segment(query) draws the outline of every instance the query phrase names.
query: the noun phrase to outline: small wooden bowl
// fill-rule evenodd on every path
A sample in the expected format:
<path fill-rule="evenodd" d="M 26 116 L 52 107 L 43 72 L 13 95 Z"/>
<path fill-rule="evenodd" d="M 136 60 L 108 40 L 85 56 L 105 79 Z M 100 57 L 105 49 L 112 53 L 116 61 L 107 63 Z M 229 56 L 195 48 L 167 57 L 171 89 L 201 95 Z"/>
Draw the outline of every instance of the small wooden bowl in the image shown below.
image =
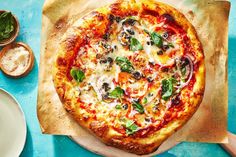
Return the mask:
<path fill-rule="evenodd" d="M 32 50 L 27 44 L 20 42 L 15 42 L 17 43 L 12 43 L 4 47 L 0 52 L 0 68 L 3 72 L 5 74 L 10 77 L 15 78 L 19 78 L 25 76 L 32 70 L 34 63 L 34 55 Z M 17 75 L 12 74 L 12 73 L 5 69 L 1 62 L 2 58 L 6 52 L 11 49 L 15 48 L 17 47 L 23 47 L 28 51 L 30 56 L 29 57 L 29 61 L 27 66 L 23 72 L 21 74 Z"/>
<path fill-rule="evenodd" d="M 11 42 L 15 41 L 15 40 L 19 33 L 20 27 L 19 22 L 16 16 L 12 14 L 15 22 L 14 23 L 14 30 L 10 38 L 0 41 L 0 46 L 4 46 L 11 43 Z M 0 10 L 0 14 L 4 12 L 8 12 L 5 10 Z"/>

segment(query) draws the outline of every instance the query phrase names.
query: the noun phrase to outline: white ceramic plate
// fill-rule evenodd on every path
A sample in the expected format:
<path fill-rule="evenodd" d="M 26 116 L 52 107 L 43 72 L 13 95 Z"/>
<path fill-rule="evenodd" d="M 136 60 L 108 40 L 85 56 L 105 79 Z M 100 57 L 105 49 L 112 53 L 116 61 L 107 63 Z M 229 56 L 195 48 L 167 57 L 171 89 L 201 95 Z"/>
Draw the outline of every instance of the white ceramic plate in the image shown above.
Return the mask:
<path fill-rule="evenodd" d="M 3 157 L 15 157 L 19 156 L 22 151 L 23 150 L 26 138 L 26 124 L 24 115 L 21 108 L 15 98 L 13 97 L 3 89 L 0 89 L 0 156 Z"/>

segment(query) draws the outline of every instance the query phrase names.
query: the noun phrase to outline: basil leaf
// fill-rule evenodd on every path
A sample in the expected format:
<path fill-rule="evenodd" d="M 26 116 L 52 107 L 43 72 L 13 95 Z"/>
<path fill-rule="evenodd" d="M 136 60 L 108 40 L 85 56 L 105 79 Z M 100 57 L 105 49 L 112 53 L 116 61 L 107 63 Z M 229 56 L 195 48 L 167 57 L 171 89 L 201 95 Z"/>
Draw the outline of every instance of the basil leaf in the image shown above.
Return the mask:
<path fill-rule="evenodd" d="M 142 102 L 144 104 L 148 103 L 147 102 L 147 98 L 145 97 Z"/>
<path fill-rule="evenodd" d="M 118 66 L 119 65 L 121 69 L 121 71 L 131 73 L 134 69 L 130 61 L 125 57 L 117 57 L 115 60 Z"/>
<path fill-rule="evenodd" d="M 14 30 L 14 20 L 12 15 L 11 12 L 5 12 L 1 14 L 0 15 L 0 40 L 3 40 L 9 38 Z"/>
<path fill-rule="evenodd" d="M 160 35 L 155 32 L 153 32 L 150 34 L 151 38 L 151 39 L 157 47 L 161 48 L 163 45 L 163 40 L 161 36 L 162 35 Z"/>
<path fill-rule="evenodd" d="M 167 101 L 172 95 L 173 93 L 173 83 L 176 83 L 177 81 L 176 79 L 172 78 L 168 79 L 166 79 L 162 80 L 162 90 L 161 95 L 163 100 Z"/>
<path fill-rule="evenodd" d="M 118 87 L 116 87 L 110 94 L 109 92 L 109 97 L 112 98 L 121 98 L 124 94 L 124 90 L 122 88 Z"/>
<path fill-rule="evenodd" d="M 122 106 L 119 104 L 118 104 L 114 107 L 117 109 L 122 109 Z"/>
<path fill-rule="evenodd" d="M 136 132 L 137 130 L 138 132 L 138 127 L 135 123 L 134 125 L 134 121 L 130 120 L 127 120 L 125 124 L 126 132 L 129 136 L 130 135 Z"/>
<path fill-rule="evenodd" d="M 178 82 L 174 77 L 172 77 L 169 79 L 172 83 L 173 84 L 174 84 Z"/>
<path fill-rule="evenodd" d="M 132 105 L 136 111 L 137 111 L 142 114 L 144 113 L 144 108 L 143 107 L 139 102 L 133 101 Z"/>
<path fill-rule="evenodd" d="M 143 47 L 139 41 L 135 38 L 131 38 L 130 41 L 130 50 L 133 51 L 143 50 Z"/>
<path fill-rule="evenodd" d="M 168 43 L 168 46 L 174 48 L 174 47 L 173 43 Z"/>
<path fill-rule="evenodd" d="M 78 82 L 82 82 L 85 77 L 85 75 L 83 71 L 73 68 L 70 70 L 70 74 L 73 78 L 74 79 Z"/>

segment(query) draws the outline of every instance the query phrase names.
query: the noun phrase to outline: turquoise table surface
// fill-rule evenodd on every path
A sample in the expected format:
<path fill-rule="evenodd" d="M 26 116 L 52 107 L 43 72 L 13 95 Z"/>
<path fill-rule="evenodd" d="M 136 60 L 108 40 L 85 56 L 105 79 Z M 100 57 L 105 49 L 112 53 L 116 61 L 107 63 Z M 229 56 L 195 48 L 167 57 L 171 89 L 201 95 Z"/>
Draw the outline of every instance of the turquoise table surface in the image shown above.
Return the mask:
<path fill-rule="evenodd" d="M 39 68 L 40 44 L 41 22 L 41 13 L 44 0 L 0 0 L 0 10 L 3 9 L 9 10 L 16 14 L 20 22 L 21 29 L 17 41 L 21 41 L 29 44 L 33 50 L 36 58 L 36 63 L 31 73 L 26 77 L 19 79 L 12 79 L 7 77 L 0 71 L 0 87 L 6 90 L 16 97 L 22 108 L 25 114 L 27 123 L 27 138 L 24 150 L 21 155 L 21 157 L 91 157 L 100 156 L 84 149 L 65 136 L 42 135 L 37 118 L 36 110 L 38 75 Z M 236 83 L 233 81 L 236 81 L 236 1 L 232 0 L 231 13 L 230 12 L 229 43 L 228 71 L 229 87 L 229 99 L 228 128 L 229 131 L 236 133 Z M 160 155 L 164 157 L 183 157 L 200 157 L 204 156 L 213 157 L 224 157 L 229 156 L 218 144 L 194 143 L 183 142 L 170 150 Z"/>

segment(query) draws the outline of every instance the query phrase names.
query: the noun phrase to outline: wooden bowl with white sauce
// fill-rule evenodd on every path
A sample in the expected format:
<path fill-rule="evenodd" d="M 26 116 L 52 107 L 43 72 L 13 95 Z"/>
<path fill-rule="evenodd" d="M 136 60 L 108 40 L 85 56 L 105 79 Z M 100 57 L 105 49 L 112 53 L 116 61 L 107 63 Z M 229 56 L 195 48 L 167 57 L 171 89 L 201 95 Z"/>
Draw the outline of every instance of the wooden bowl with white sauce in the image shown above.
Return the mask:
<path fill-rule="evenodd" d="M 25 76 L 32 70 L 34 63 L 34 55 L 31 48 L 26 44 L 21 42 L 15 42 L 17 43 L 12 43 L 4 47 L 0 52 L 0 68 L 3 72 L 5 74 L 10 77 L 17 78 L 19 78 Z"/>

